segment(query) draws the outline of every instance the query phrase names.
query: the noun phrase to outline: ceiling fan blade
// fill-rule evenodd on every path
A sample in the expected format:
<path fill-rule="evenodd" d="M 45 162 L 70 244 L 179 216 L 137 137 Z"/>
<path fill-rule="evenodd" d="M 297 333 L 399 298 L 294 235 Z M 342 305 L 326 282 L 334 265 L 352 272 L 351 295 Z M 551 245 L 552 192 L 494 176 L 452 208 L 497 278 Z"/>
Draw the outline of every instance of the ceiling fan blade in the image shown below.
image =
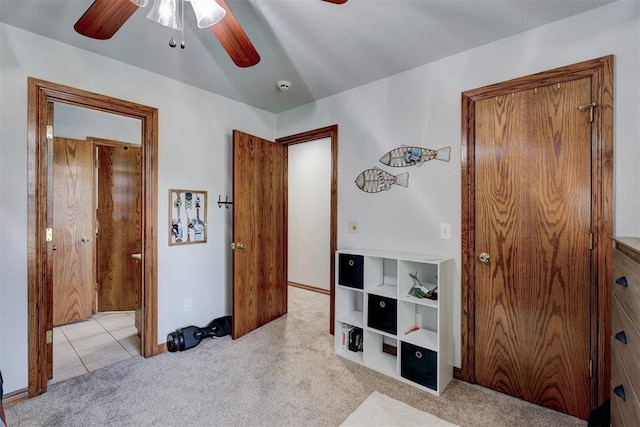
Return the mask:
<path fill-rule="evenodd" d="M 322 0 L 324 1 L 336 4 L 343 4 L 347 2 L 347 0 Z"/>
<path fill-rule="evenodd" d="M 89 7 L 76 23 L 73 28 L 80 34 L 91 38 L 103 40 L 111 38 L 139 7 L 129 0 L 95 0 L 93 4 Z"/>
<path fill-rule="evenodd" d="M 239 67 L 250 67 L 257 64 L 260 60 L 260 56 L 245 32 L 242 28 L 224 0 L 216 0 L 226 11 L 225 17 L 219 22 L 211 27 L 211 30 L 233 61 Z"/>

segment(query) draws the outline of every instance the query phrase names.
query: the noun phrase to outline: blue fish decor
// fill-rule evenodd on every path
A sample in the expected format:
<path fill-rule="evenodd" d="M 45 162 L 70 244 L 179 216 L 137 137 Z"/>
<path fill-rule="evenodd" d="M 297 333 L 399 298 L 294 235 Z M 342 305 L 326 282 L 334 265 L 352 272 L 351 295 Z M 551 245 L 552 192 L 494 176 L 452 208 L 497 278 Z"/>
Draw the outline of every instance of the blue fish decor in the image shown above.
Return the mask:
<path fill-rule="evenodd" d="M 388 191 L 394 185 L 398 185 L 404 187 L 408 187 L 409 173 L 405 172 L 398 175 L 393 175 L 377 167 L 373 167 L 372 169 L 368 169 L 362 172 L 355 180 L 356 185 L 363 191 L 369 193 L 375 193 L 383 191 Z"/>
<path fill-rule="evenodd" d="M 436 150 L 427 149 L 425 148 L 403 145 L 390 151 L 380 158 L 380 162 L 386 165 L 393 167 L 422 166 L 426 161 L 435 160 L 445 161 L 448 162 L 450 158 L 451 147 L 446 147 Z"/>

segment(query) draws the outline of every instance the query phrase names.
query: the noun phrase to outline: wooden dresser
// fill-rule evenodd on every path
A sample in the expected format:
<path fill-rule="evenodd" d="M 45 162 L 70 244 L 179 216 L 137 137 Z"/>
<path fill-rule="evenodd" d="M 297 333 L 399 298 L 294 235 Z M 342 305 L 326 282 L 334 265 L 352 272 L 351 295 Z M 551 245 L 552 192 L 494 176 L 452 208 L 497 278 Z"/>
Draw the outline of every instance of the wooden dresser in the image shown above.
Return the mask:
<path fill-rule="evenodd" d="M 611 358 L 612 362 L 611 383 L 611 426 L 640 426 L 640 237 L 614 237 L 612 300 L 612 341 Z"/>

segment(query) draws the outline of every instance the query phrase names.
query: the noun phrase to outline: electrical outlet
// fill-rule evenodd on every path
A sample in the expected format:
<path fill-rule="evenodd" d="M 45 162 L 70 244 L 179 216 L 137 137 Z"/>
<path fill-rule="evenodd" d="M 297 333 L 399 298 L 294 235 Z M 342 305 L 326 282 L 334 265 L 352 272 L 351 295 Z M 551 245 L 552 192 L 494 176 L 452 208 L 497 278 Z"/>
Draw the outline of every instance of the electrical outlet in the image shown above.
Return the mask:
<path fill-rule="evenodd" d="M 192 307 L 192 302 L 191 298 L 185 298 L 184 301 L 184 312 L 186 312 L 191 311 Z"/>
<path fill-rule="evenodd" d="M 441 223 L 440 226 L 440 238 L 443 239 L 451 239 L 451 227 L 450 223 Z"/>
<path fill-rule="evenodd" d="M 348 232 L 351 233 L 358 233 L 358 222 L 354 221 L 349 221 L 348 224 Z"/>

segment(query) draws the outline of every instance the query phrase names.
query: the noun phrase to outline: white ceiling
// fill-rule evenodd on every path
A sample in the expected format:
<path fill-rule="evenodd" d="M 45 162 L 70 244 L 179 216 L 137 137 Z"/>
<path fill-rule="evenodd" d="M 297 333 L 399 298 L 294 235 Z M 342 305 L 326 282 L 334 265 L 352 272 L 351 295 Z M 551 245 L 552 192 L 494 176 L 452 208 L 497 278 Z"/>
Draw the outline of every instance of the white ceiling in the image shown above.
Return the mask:
<path fill-rule="evenodd" d="M 261 62 L 252 68 L 237 68 L 208 29 L 197 29 L 191 8 L 186 6 L 185 29 L 186 49 L 171 49 L 168 44 L 172 31 L 145 18 L 150 6 L 136 12 L 112 39 L 104 41 L 89 39 L 74 32 L 73 25 L 91 4 L 93 0 L 0 0 L 0 21 L 84 49 L 142 68 L 271 112 L 276 113 L 426 64 L 457 53 L 610 3 L 615 0 L 351 0 L 341 5 L 315 0 L 226 0 L 229 6 L 260 54 Z M 281 79 L 292 81 L 290 91 L 282 92 L 276 88 L 276 81 Z M 180 35 L 176 32 L 175 37 L 180 43 Z"/>

